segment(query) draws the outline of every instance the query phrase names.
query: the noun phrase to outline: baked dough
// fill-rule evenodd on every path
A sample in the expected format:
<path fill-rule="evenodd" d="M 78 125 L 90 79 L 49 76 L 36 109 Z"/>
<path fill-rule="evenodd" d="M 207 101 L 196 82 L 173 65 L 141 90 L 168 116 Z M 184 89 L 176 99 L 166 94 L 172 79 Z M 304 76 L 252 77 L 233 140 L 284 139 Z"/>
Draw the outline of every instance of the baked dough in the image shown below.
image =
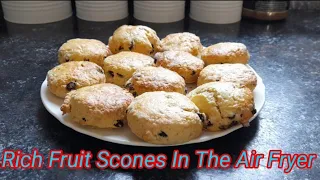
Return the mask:
<path fill-rule="evenodd" d="M 187 97 L 189 97 L 197 106 L 200 110 L 200 112 L 205 113 L 207 118 L 205 123 L 205 127 L 210 131 L 219 131 L 227 129 L 231 127 L 240 123 L 247 126 L 251 117 L 256 113 L 256 109 L 254 107 L 254 102 L 253 95 L 252 91 L 248 88 L 244 86 L 239 86 L 238 84 L 229 82 L 210 82 L 212 83 L 207 83 L 200 86 L 188 93 Z"/>
<path fill-rule="evenodd" d="M 69 40 L 60 47 L 58 53 L 58 59 L 59 63 L 63 63 L 71 61 L 88 61 L 93 62 L 99 65 L 100 67 L 101 65 L 102 67 L 104 59 L 108 56 L 112 54 L 108 47 L 102 42 L 98 40 L 92 39 L 85 39 L 77 38 L 75 39 L 71 39 Z"/>
<path fill-rule="evenodd" d="M 162 51 L 170 51 L 168 50 L 183 51 L 188 52 L 193 55 L 195 56 L 199 56 L 201 53 L 203 47 L 200 41 L 200 38 L 194 34 L 188 32 L 185 32 L 181 33 L 175 33 L 167 35 L 166 37 L 161 40 L 161 43 Z"/>
<path fill-rule="evenodd" d="M 147 55 L 153 55 L 158 51 L 161 49 L 160 43 L 160 39 L 158 37 L 156 32 L 152 29 L 146 26 L 136 25 L 138 26 L 127 25 L 123 25 L 116 29 L 113 34 L 114 35 L 109 38 L 109 45 L 111 52 L 115 54 L 118 53 L 122 51 L 131 51 L 141 53 Z"/>
<path fill-rule="evenodd" d="M 252 90 L 254 90 L 257 84 L 257 78 L 255 74 L 250 68 L 243 64 L 213 64 L 205 67 L 200 73 L 197 83 L 198 86 L 210 82 L 232 82 L 237 83 L 241 85 L 245 85 L 247 87 Z"/>
<path fill-rule="evenodd" d="M 159 52 L 155 54 L 154 59 L 155 57 L 156 66 L 161 66 L 176 72 L 184 78 L 186 83 L 194 83 L 196 82 L 200 72 L 203 68 L 204 66 L 204 62 L 200 59 L 194 56 L 187 52 L 181 51 L 166 51 L 162 52 Z"/>
<path fill-rule="evenodd" d="M 60 98 L 64 98 L 68 92 L 84 87 L 105 82 L 105 77 L 103 69 L 95 63 L 83 61 L 72 61 L 65 63 L 61 64 L 48 71 L 47 76 L 47 82 L 49 91 Z"/>
<path fill-rule="evenodd" d="M 104 62 L 103 68 L 105 72 L 106 76 L 106 82 L 113 83 L 120 86 L 124 86 L 130 77 L 131 78 L 133 73 L 139 68 L 149 66 L 154 66 L 154 59 L 149 56 L 142 54 L 133 52 L 125 51 L 124 51 L 117 54 L 107 57 Z"/>
<path fill-rule="evenodd" d="M 201 135 L 203 126 L 200 117 L 204 116 L 199 113 L 199 109 L 185 96 L 179 93 L 158 91 L 159 92 L 147 92 L 135 98 L 128 108 L 127 115 L 128 125 L 133 133 L 143 140 L 150 143 L 157 144 L 178 144 L 186 142 L 198 137 Z"/>
<path fill-rule="evenodd" d="M 128 91 L 116 85 L 108 83 L 104 83 L 86 87 L 68 93 L 61 108 L 63 114 L 69 113 L 72 120 L 80 124 L 100 128 L 118 128 L 123 127 L 126 119 L 126 110 L 127 108 L 134 98 Z"/>
<path fill-rule="evenodd" d="M 185 81 L 180 75 L 173 71 L 160 67 L 145 67 L 139 69 L 133 74 L 132 78 L 129 79 L 125 86 L 134 96 L 137 96 L 142 94 L 146 92 L 159 91 L 173 92 L 177 92 L 183 94 L 185 94 Z"/>
<path fill-rule="evenodd" d="M 205 63 L 207 65 L 211 64 L 232 63 L 238 63 L 247 64 L 250 58 L 250 55 L 245 45 L 241 43 L 227 42 L 221 42 L 223 43 L 218 43 L 210 46 L 204 49 L 203 50 L 201 54 L 201 58 Z"/>

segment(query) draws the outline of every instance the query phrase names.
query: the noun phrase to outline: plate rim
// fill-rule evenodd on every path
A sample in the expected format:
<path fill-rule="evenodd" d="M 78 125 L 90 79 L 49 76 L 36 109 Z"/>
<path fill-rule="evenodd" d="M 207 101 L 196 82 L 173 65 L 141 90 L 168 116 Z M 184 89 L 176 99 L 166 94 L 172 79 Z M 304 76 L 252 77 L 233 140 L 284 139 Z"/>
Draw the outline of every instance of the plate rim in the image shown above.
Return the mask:
<path fill-rule="evenodd" d="M 138 144 L 127 142 L 117 142 L 116 140 L 110 139 L 105 139 L 105 137 L 100 135 L 95 134 L 88 129 L 84 125 L 82 129 L 75 126 L 74 125 L 73 127 L 71 123 L 67 123 L 62 120 L 49 108 L 47 103 L 45 103 L 44 96 L 45 96 L 45 92 L 43 92 L 47 90 L 47 76 L 43 82 L 42 82 L 40 90 L 40 95 L 42 103 L 47 111 L 62 124 L 70 128 L 79 133 L 104 141 L 122 145 L 134 146 L 143 147 L 161 147 L 180 146 L 185 145 L 196 144 L 205 142 L 225 136 L 241 128 L 243 128 L 243 125 L 239 124 L 233 127 L 223 131 L 220 131 L 221 134 L 220 134 L 215 137 L 201 140 L 202 139 L 194 139 L 184 143 L 176 144 L 170 144 L 166 145 L 158 144 L 154 144 L 143 141 L 140 139 L 138 139 L 142 142 Z M 257 77 L 257 80 L 261 82 L 261 87 L 263 91 L 262 104 L 261 108 L 257 110 L 256 114 L 249 120 L 249 122 L 253 121 L 259 114 L 263 108 L 265 104 L 266 95 L 265 94 L 265 86 L 262 79 L 250 65 L 246 65 L 250 68 L 251 68 Z M 209 130 L 204 132 L 209 132 L 210 134 Z"/>

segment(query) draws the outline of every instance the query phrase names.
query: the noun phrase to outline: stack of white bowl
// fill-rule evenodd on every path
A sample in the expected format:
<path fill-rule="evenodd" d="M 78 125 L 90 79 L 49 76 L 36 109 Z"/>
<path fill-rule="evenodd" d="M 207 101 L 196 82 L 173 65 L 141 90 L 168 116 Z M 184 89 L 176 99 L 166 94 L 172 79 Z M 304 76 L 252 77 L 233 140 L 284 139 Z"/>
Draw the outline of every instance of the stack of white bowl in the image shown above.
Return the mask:
<path fill-rule="evenodd" d="M 107 21 L 113 21 L 123 19 L 127 17 L 128 15 L 128 2 L 126 1 L 76 1 L 76 13 L 78 18 L 89 21 L 98 21 L 96 22 L 102 21 L 106 22 Z"/>
<path fill-rule="evenodd" d="M 198 21 L 206 23 L 219 24 L 228 24 L 237 22 L 241 20 L 242 7 L 243 1 L 191 1 L 190 6 L 190 17 L 195 20 Z"/>
<path fill-rule="evenodd" d="M 185 11 L 185 1 L 134 1 L 134 17 L 139 20 L 147 22 L 158 23 L 167 23 L 179 21 L 183 19 L 184 19 Z"/>
<path fill-rule="evenodd" d="M 71 1 L 1 1 L 3 9 L 4 17 L 7 21 L 15 23 L 24 24 L 37 24 L 48 23 L 62 20 L 67 18 L 71 16 L 72 12 Z"/>

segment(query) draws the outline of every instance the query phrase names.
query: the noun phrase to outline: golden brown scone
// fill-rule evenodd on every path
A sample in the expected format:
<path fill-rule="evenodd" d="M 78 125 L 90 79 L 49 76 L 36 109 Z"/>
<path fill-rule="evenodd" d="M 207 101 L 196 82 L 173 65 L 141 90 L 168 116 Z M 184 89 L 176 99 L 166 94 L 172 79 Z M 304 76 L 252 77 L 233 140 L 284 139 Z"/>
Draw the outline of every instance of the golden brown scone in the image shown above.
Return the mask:
<path fill-rule="evenodd" d="M 241 43 L 227 42 L 223 42 L 221 43 L 215 44 L 208 47 L 204 49 L 203 50 L 201 54 L 201 58 L 205 63 L 207 65 L 211 64 L 230 63 L 238 63 L 247 64 L 250 58 L 250 55 L 245 45 Z"/>
<path fill-rule="evenodd" d="M 210 82 L 202 85 L 193 90 L 187 95 L 197 106 L 200 110 L 201 113 L 205 113 L 207 118 L 205 124 L 206 128 L 210 131 L 218 131 L 227 129 L 231 127 L 240 123 L 246 126 L 248 125 L 250 119 L 256 112 L 254 105 L 254 99 L 252 91 L 248 88 L 242 85 L 242 87 L 235 83 L 227 82 Z"/>
<path fill-rule="evenodd" d="M 79 61 L 74 61 L 61 64 L 48 71 L 47 78 L 48 88 L 50 92 L 59 97 L 64 98 L 68 92 L 77 89 L 88 86 L 105 82 L 105 75 L 102 68 L 96 64 L 91 62 Z"/>
<path fill-rule="evenodd" d="M 103 68 L 105 72 L 106 76 L 106 82 L 113 83 L 120 86 L 124 86 L 125 84 L 135 71 L 139 68 L 149 66 L 154 66 L 154 59 L 149 56 L 143 54 L 132 52 L 126 51 L 124 51 L 117 54 L 107 57 L 104 62 Z"/>
<path fill-rule="evenodd" d="M 159 52 L 155 54 L 154 59 L 155 57 L 156 66 L 161 66 L 176 72 L 181 76 L 184 78 L 186 83 L 194 83 L 196 82 L 200 72 L 203 68 L 204 66 L 204 62 L 200 59 L 194 56 L 187 52 L 181 51 L 165 51 L 163 52 Z"/>
<path fill-rule="evenodd" d="M 92 39 L 83 39 L 77 38 L 75 39 L 71 39 L 69 40 L 60 47 L 58 53 L 58 57 L 59 63 L 63 63 L 71 61 L 88 61 L 93 62 L 99 65 L 100 67 L 101 65 L 102 67 L 104 59 L 108 56 L 112 54 L 108 47 L 102 42 L 98 40 Z"/>
<path fill-rule="evenodd" d="M 200 136 L 203 128 L 202 121 L 203 115 L 199 113 L 199 109 L 184 95 L 174 92 L 167 92 L 159 91 L 157 92 L 147 92 L 136 98 L 133 101 L 128 108 L 127 115 L 128 125 L 133 133 L 143 140 L 150 143 L 157 144 L 182 144 Z"/>
<path fill-rule="evenodd" d="M 69 113 L 72 120 L 82 125 L 86 125 L 101 128 L 116 128 L 123 127 L 126 119 L 126 110 L 127 108 L 134 98 L 128 91 L 114 84 L 105 83 L 86 87 L 68 93 L 61 107 L 63 114 Z"/>
<path fill-rule="evenodd" d="M 161 40 L 161 43 L 162 51 L 170 51 L 168 50 L 183 51 L 188 52 L 193 55 L 195 56 L 199 56 L 201 54 L 202 48 L 203 48 L 199 37 L 194 34 L 188 32 L 185 32 L 181 33 L 175 33 L 167 35 L 166 37 Z"/>
<path fill-rule="evenodd" d="M 114 35 L 109 38 L 109 47 L 112 53 L 115 54 L 120 52 L 121 51 L 131 51 L 141 53 L 147 55 L 155 55 L 153 54 L 160 50 L 160 40 L 154 30 L 148 27 L 139 25 L 135 26 L 129 25 L 123 25 L 116 29 L 113 34 Z"/>
<path fill-rule="evenodd" d="M 177 92 L 183 94 L 185 94 L 185 81 L 180 75 L 173 71 L 160 67 L 145 67 L 137 70 L 133 75 L 127 82 L 125 86 L 134 96 L 137 96 L 142 94 L 146 92 L 159 91 L 173 92 Z"/>
<path fill-rule="evenodd" d="M 250 68 L 243 64 L 213 64 L 205 67 L 200 73 L 197 83 L 198 86 L 210 82 L 232 82 L 237 83 L 241 85 L 245 85 L 247 87 L 252 90 L 254 90 L 257 84 L 257 78 L 255 74 Z"/>

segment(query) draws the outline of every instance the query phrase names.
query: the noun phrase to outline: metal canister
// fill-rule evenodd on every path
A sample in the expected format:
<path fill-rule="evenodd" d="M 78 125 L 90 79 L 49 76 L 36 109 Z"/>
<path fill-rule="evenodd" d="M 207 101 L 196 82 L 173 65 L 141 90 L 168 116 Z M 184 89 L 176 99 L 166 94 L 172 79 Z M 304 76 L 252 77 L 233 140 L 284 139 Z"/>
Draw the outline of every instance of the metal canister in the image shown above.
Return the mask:
<path fill-rule="evenodd" d="M 252 0 L 250 1 L 244 1 L 243 4 L 243 8 L 242 15 L 245 17 L 253 18 L 255 19 L 272 21 L 275 20 L 281 20 L 287 18 L 290 4 L 290 1 L 271 0 L 263 1 Z"/>

